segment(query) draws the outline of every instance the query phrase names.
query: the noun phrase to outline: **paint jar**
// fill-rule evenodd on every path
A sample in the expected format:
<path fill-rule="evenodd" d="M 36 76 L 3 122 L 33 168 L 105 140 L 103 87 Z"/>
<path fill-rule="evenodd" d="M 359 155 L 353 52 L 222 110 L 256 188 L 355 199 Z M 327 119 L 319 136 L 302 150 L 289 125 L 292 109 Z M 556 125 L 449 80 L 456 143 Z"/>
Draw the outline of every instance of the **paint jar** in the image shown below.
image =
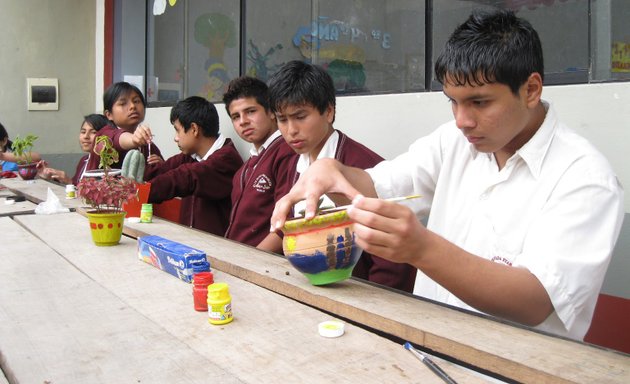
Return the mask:
<path fill-rule="evenodd" d="M 140 221 L 143 223 L 151 223 L 153 214 L 152 204 L 142 204 L 141 212 L 140 217 Z"/>
<path fill-rule="evenodd" d="M 208 286 L 214 283 L 212 272 L 199 272 L 193 276 L 193 292 L 194 309 L 197 311 L 208 311 L 207 296 Z"/>
<path fill-rule="evenodd" d="M 232 321 L 233 319 L 231 300 L 227 283 L 218 282 L 210 285 L 207 289 L 207 302 L 209 319 L 209 323 L 216 325 L 226 324 Z"/>
<path fill-rule="evenodd" d="M 69 184 L 65 186 L 66 199 L 72 199 L 76 198 L 76 189 L 75 185 L 71 184 Z"/>

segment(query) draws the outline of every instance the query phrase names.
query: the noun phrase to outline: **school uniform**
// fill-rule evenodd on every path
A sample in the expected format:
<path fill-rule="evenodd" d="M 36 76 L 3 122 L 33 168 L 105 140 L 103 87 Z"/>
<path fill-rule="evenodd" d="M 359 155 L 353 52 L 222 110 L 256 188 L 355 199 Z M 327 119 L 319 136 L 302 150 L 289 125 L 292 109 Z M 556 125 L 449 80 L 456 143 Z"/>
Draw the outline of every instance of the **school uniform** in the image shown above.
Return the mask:
<path fill-rule="evenodd" d="M 116 169 L 121 169 L 124 158 L 128 151 L 122 148 L 119 141 L 122 134 L 126 131 L 112 125 L 108 125 L 97 131 L 97 136 L 106 136 L 111 139 L 113 148 L 119 153 L 119 161 L 111 165 L 111 168 Z M 156 144 L 152 143 L 149 151 L 149 145 L 143 145 L 137 148 L 136 149 L 142 153 L 146 160 L 150 154 L 155 154 L 162 157 L 161 152 Z M 99 168 L 100 156 L 97 155 L 89 157 L 86 170 L 93 170 Z"/>
<path fill-rule="evenodd" d="M 90 155 L 88 154 L 89 155 L 84 155 L 79 161 L 77 164 L 74 176 L 72 178 L 72 184 L 77 185 L 78 183 L 81 179 L 83 175 L 83 174 L 87 168 L 87 165 L 89 161 Z"/>
<path fill-rule="evenodd" d="M 253 147 L 250 152 L 251 156 L 234 176 L 232 183 L 233 188 L 231 197 L 232 207 L 229 226 L 225 234 L 226 238 L 256 247 L 269 233 L 270 220 L 276 201 L 285 195 L 292 187 L 292 175 L 291 171 L 295 166 L 298 156 L 289 146 L 277 130 L 266 141 L 257 152 Z"/>
<path fill-rule="evenodd" d="M 239 153 L 230 139 L 220 135 L 206 155 L 202 158 L 181 153 L 171 157 L 163 163 L 148 165 L 145 171 L 145 180 L 151 183 L 149 198 L 149 203 L 159 203 L 175 197 L 182 197 L 179 222 L 184 225 L 211 233 L 222 237 L 227 229 L 231 205 L 232 178 L 243 163 Z"/>
<path fill-rule="evenodd" d="M 408 292 L 412 292 L 414 285 L 417 269 L 408 264 L 395 263 L 373 255 L 364 251 L 357 264 L 354 268 L 352 275 L 373 282 Z M 351 139 L 340 131 L 336 130 L 329 138 L 320 152 L 317 158 L 333 158 L 345 165 L 363 169 L 370 168 L 381 162 L 383 158 L 363 145 Z M 304 154 L 299 157 L 293 179 L 293 183 L 297 182 L 300 173 L 304 172 L 310 164 L 308 154 Z"/>

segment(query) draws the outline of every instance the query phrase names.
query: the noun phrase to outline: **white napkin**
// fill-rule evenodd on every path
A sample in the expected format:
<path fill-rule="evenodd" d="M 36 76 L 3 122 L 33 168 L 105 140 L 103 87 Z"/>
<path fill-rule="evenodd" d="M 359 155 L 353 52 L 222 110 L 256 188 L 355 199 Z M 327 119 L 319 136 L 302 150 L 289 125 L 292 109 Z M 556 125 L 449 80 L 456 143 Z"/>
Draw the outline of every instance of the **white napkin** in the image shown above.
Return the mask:
<path fill-rule="evenodd" d="M 46 201 L 39 203 L 35 209 L 35 214 L 49 214 L 62 213 L 69 212 L 69 209 L 65 207 L 61 204 L 59 199 L 52 191 L 49 186 L 47 193 L 47 197 Z"/>

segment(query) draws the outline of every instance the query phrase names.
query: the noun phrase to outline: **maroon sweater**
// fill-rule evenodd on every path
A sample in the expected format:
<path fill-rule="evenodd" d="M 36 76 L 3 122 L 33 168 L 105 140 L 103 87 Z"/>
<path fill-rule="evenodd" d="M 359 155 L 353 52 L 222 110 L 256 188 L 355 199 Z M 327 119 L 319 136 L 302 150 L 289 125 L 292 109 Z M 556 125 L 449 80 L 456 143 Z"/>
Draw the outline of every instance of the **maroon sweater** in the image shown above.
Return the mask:
<path fill-rule="evenodd" d="M 80 180 L 81 175 L 84 167 L 85 166 L 87 161 L 88 161 L 88 155 L 84 155 L 79 161 L 76 167 L 75 173 L 73 177 L 72 178 L 72 184 L 77 185 Z"/>
<path fill-rule="evenodd" d="M 177 197 L 182 197 L 179 223 L 217 235 L 223 236 L 227 227 L 231 205 L 230 196 L 232 188 L 232 179 L 235 173 L 243 163 L 241 157 L 230 139 L 226 139 L 225 144 L 206 159 L 202 161 L 196 161 L 193 157 L 181 153 L 171 157 L 163 163 L 147 166 L 145 173 L 145 180 L 151 183 L 149 198 L 149 203 L 157 203 Z"/>
<path fill-rule="evenodd" d="M 395 263 L 373 255 L 364 251 L 353 271 L 352 275 L 373 282 L 408 292 L 413 292 L 417 269 L 409 264 L 405 264 Z M 370 168 L 381 162 L 383 158 L 363 145 L 351 139 L 340 131 L 338 129 L 339 139 L 335 155 L 335 159 L 348 166 L 364 169 Z M 300 175 L 294 169 L 294 184 Z"/>
<path fill-rule="evenodd" d="M 230 218 L 230 224 L 225 234 L 226 238 L 253 246 L 257 246 L 269 233 L 269 223 L 276 201 L 285 195 L 292 186 L 292 182 L 290 170 L 294 168 L 299 156 L 288 146 L 282 136 L 278 136 L 260 155 L 250 157 L 235 175 L 232 182 L 232 210 Z"/>
<path fill-rule="evenodd" d="M 122 163 L 126 154 L 129 151 L 122 148 L 119 143 L 120 137 L 125 131 L 111 125 L 109 125 L 102 128 L 97 132 L 97 136 L 108 136 L 112 141 L 113 147 L 119 152 L 119 161 L 111 165 L 111 168 L 118 169 L 122 168 Z M 93 154 L 90 157 L 86 170 L 99 169 L 100 156 Z M 144 156 L 146 160 L 149 155 L 148 145 L 144 145 L 137 148 Z M 158 147 L 152 142 L 151 149 L 151 154 L 155 154 L 161 157 L 163 157 Z"/>

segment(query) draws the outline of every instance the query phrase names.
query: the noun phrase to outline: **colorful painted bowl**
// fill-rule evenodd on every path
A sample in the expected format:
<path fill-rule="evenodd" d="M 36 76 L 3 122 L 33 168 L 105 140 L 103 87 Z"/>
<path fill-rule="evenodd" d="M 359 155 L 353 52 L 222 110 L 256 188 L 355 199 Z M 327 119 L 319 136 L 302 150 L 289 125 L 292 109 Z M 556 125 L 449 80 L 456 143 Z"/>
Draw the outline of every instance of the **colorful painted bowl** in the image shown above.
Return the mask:
<path fill-rule="evenodd" d="M 292 265 L 306 276 L 312 285 L 324 285 L 344 280 L 350 277 L 353 269 L 362 253 L 361 249 L 355 245 L 354 239 L 353 222 L 348 218 L 346 210 L 341 210 L 316 216 L 308 221 L 303 218 L 288 220 L 283 227 L 284 236 L 283 241 L 284 254 Z"/>

